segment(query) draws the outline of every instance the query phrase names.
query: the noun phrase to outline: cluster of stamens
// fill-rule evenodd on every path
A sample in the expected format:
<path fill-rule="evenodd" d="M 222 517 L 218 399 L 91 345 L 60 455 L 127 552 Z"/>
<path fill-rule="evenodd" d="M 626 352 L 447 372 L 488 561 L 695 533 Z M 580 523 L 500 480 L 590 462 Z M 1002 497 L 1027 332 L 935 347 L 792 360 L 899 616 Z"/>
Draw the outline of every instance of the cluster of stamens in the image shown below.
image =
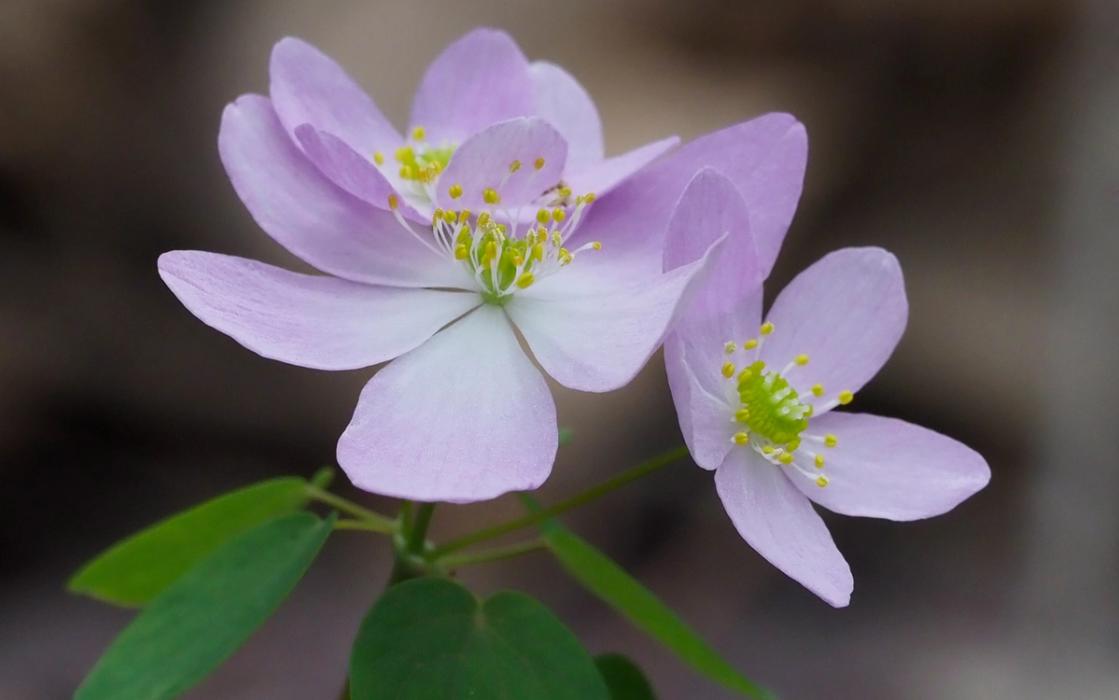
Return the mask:
<path fill-rule="evenodd" d="M 820 488 L 828 486 L 828 478 L 823 472 L 827 462 L 822 448 L 830 449 L 837 447 L 838 439 L 834 434 L 817 435 L 807 432 L 813 414 L 851 403 L 854 397 L 852 391 L 842 390 L 834 398 L 817 404 L 825 395 L 824 386 L 815 383 L 805 395 L 798 393 L 787 377 L 799 367 L 808 365 L 810 357 L 800 353 L 779 372 L 769 368 L 759 357 L 764 340 L 776 330 L 772 323 L 766 322 L 760 328 L 758 337 L 749 339 L 741 344 L 742 352 L 747 355 L 747 362 L 740 368 L 732 361 L 740 346 L 734 341 L 725 342 L 724 349 L 728 359 L 721 368 L 722 375 L 733 383 L 739 405 L 731 420 L 739 427 L 730 439 L 734 444 L 751 448 L 770 463 L 791 468 L 800 476 L 810 479 Z"/>
<path fill-rule="evenodd" d="M 519 160 L 513 160 L 501 181 L 482 189 L 483 210 L 476 212 L 466 209 L 434 209 L 430 236 L 416 230 L 399 212 L 400 200 L 397 194 L 388 195 L 388 204 L 399 222 L 410 234 L 435 253 L 464 266 L 476 281 L 487 302 L 501 304 L 518 289 L 523 289 L 573 262 L 579 253 L 588 250 L 601 250 L 602 244 L 596 241 L 571 249 L 566 246 L 567 240 L 576 229 L 586 207 L 596 199 L 593 193 L 575 195 L 570 188 L 561 183 L 546 190 L 529 206 L 510 209 L 501 207 L 501 190 L 525 165 Z M 396 156 L 401 165 L 400 178 L 423 188 L 422 194 L 429 201 L 435 201 L 435 187 L 446 187 L 446 193 L 452 201 L 462 198 L 464 190 L 460 183 L 439 183 L 438 179 L 455 151 L 453 147 L 419 150 L 411 144 L 398 149 Z M 545 165 L 544 157 L 536 157 L 529 161 L 532 171 L 539 172 Z M 424 136 L 421 126 L 412 131 L 412 141 L 421 142 Z M 374 153 L 374 161 L 380 166 L 384 160 L 380 153 Z"/>

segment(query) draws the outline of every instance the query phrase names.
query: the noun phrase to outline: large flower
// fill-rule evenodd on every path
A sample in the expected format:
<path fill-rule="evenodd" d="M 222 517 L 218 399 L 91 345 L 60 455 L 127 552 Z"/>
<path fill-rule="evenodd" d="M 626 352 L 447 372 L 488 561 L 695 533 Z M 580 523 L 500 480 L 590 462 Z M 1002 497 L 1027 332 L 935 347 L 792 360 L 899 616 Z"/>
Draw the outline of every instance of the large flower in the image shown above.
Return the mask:
<path fill-rule="evenodd" d="M 761 277 L 747 252 L 738 257 L 739 275 L 712 270 L 705 287 L 666 341 L 666 366 L 682 430 L 697 465 L 715 472 L 717 492 L 740 535 L 770 562 L 836 607 L 848 604 L 853 585 L 851 572 L 812 503 L 842 514 L 908 521 L 945 513 L 986 485 L 990 468 L 979 454 L 951 438 L 901 420 L 832 410 L 851 403 L 855 393 L 880 370 L 900 339 L 907 319 L 907 302 L 900 268 L 894 256 L 880 248 L 850 248 L 831 253 L 801 273 L 779 295 L 762 323 L 760 289 L 750 290 L 750 281 Z M 665 254 L 666 270 L 689 261 L 713 235 L 724 235 L 747 207 L 730 182 L 709 172 L 688 190 L 671 225 Z M 747 242 L 736 245 L 748 252 L 750 232 L 741 226 L 732 235 Z"/>
<path fill-rule="evenodd" d="M 391 126 L 339 66 L 305 44 L 287 38 L 273 54 L 271 98 L 245 95 L 224 110 L 218 149 L 235 189 L 259 225 L 280 244 L 327 276 L 298 274 L 241 258 L 196 251 L 167 252 L 159 261 L 160 276 L 199 319 L 261 355 L 308 368 L 343 371 L 394 360 L 370 380 L 338 445 L 338 462 L 357 486 L 372 492 L 421 500 L 473 501 L 540 485 L 551 470 L 557 443 L 555 408 L 545 380 L 518 343 L 518 331 L 541 367 L 559 383 L 578 390 L 604 392 L 628 383 L 658 347 L 686 293 L 720 250 L 721 241 L 710 241 L 696 258 L 666 274 L 660 265 L 668 219 L 682 191 L 700 166 L 710 164 L 727 171 L 751 203 L 751 224 L 763 249 L 775 254 L 799 196 L 805 161 L 804 129 L 788 115 L 768 115 L 703 137 L 625 179 L 661 147 L 604 161 L 595 108 L 575 81 L 553 65 L 528 63 L 505 34 L 481 29 L 452 44 L 427 72 L 412 112 L 423 125 L 405 146 Z"/>

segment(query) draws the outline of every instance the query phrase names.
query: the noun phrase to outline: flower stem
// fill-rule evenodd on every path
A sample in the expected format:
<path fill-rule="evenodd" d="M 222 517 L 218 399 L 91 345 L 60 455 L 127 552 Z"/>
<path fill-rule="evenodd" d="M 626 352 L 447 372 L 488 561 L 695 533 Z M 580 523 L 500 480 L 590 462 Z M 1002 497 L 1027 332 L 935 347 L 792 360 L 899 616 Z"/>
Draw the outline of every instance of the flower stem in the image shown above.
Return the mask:
<path fill-rule="evenodd" d="M 506 546 L 488 549 L 473 553 L 448 556 L 436 562 L 447 570 L 451 570 L 474 564 L 486 563 L 515 557 L 545 548 L 547 543 L 539 538 Z"/>
<path fill-rule="evenodd" d="M 395 521 L 387 517 L 313 485 L 308 485 L 307 490 L 308 495 L 313 499 L 330 506 L 366 524 L 368 530 L 388 534 L 397 532 L 397 525 Z"/>
<path fill-rule="evenodd" d="M 438 558 L 445 554 L 537 524 L 554 516 L 582 506 L 682 458 L 688 454 L 686 447 L 679 446 L 635 466 L 593 487 L 538 512 L 529 514 L 503 523 L 476 531 L 453 540 L 435 549 L 430 555 L 434 558 Z"/>
<path fill-rule="evenodd" d="M 333 529 L 336 531 L 343 530 L 372 532 L 382 534 L 392 534 L 392 531 L 386 531 L 381 525 L 372 523 L 366 520 L 352 519 L 340 519 L 335 522 Z"/>
<path fill-rule="evenodd" d="M 431 521 L 436 504 L 434 503 L 420 503 L 416 509 L 411 529 L 407 534 L 407 547 L 410 552 L 415 553 L 421 553 L 423 552 L 427 531 Z"/>

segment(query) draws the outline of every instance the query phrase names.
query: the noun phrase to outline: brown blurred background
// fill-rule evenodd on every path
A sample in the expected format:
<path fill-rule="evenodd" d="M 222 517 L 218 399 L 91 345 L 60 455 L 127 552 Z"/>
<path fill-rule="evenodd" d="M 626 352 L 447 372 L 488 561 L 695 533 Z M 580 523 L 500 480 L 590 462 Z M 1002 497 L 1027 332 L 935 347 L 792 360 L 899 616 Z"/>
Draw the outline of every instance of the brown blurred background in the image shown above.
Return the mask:
<path fill-rule="evenodd" d="M 481 23 L 508 29 L 530 55 L 567 66 L 598 100 L 612 154 L 672 132 L 688 138 L 766 111 L 791 111 L 807 124 L 811 146 L 805 193 L 770 289 L 827 251 L 845 245 L 882 245 L 899 254 L 912 306 L 909 330 L 889 367 L 860 395 L 861 409 L 921 422 L 963 440 L 988 456 L 994 475 L 989 488 L 945 518 L 904 525 L 850 518 L 828 518 L 857 579 L 851 608 L 834 611 L 768 565 L 739 539 L 719 506 L 709 474 L 682 463 L 571 518 L 572 525 L 635 572 L 744 670 L 790 699 L 1119 698 L 1119 528 L 1113 381 L 1119 258 L 1119 16 L 1115 2 L 878 0 L 790 2 L 549 1 L 423 2 L 142 2 L 138 0 L 5 0 L 0 7 L 0 620 L 0 699 L 65 699 L 129 615 L 64 593 L 67 574 L 110 542 L 163 515 L 236 485 L 327 464 L 368 372 L 321 373 L 262 360 L 193 319 L 157 280 L 156 255 L 174 247 L 207 249 L 293 264 L 252 222 L 225 179 L 215 148 L 221 106 L 243 92 L 266 92 L 268 49 L 287 33 L 307 38 L 343 63 L 400 126 L 425 64 L 450 40 Z M 283 611 L 191 698 L 334 698 L 357 623 L 387 575 L 387 546 L 362 535 L 339 533 Z M 632 386 L 604 397 L 557 390 L 561 421 L 577 432 L 541 495 L 557 497 L 680 441 L 658 356 Z M 597 651 L 626 651 L 648 670 L 664 698 L 728 698 L 580 591 L 542 554 L 515 563 L 470 570 L 464 578 L 483 591 L 515 586 L 543 598 Z M 459 531 L 518 511 L 514 500 L 438 512 L 435 534 Z"/>

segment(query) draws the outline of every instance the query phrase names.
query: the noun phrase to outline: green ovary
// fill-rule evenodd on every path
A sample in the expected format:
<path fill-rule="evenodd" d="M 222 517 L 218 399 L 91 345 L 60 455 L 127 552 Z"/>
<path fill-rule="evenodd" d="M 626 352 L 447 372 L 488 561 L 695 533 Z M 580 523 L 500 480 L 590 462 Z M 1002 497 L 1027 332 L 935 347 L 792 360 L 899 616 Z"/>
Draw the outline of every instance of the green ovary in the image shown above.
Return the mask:
<path fill-rule="evenodd" d="M 798 444 L 800 435 L 807 427 L 812 410 L 810 406 L 801 402 L 796 391 L 783 376 L 773 371 L 766 371 L 765 362 L 756 361 L 738 373 L 737 388 L 742 407 L 735 418 L 745 425 L 753 437 L 760 437 L 776 445 Z"/>

